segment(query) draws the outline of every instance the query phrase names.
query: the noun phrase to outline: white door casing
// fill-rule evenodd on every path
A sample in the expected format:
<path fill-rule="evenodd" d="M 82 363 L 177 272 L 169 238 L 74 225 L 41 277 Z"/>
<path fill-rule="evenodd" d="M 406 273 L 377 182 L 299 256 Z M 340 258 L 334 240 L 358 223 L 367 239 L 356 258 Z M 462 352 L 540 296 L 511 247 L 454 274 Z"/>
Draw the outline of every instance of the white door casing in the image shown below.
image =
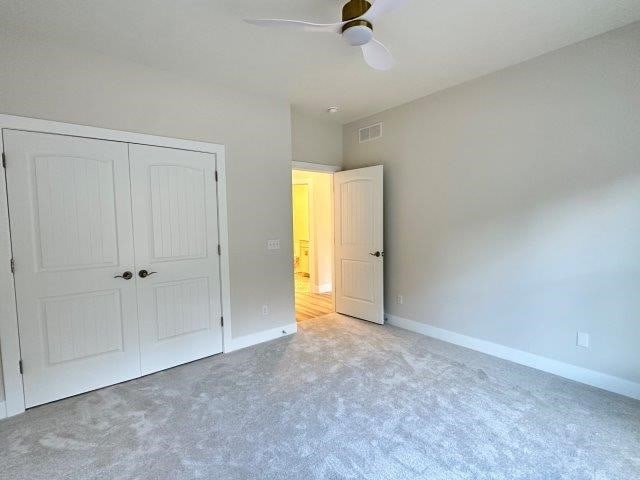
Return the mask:
<path fill-rule="evenodd" d="M 37 133 L 3 130 L 5 153 L 15 161 L 7 172 L 13 253 L 16 260 L 15 279 L 21 351 L 24 367 L 23 381 L 26 407 L 36 405 L 133 378 L 140 375 L 135 281 L 116 277 L 126 271 L 134 272 L 134 258 L 130 201 L 129 164 L 126 144 L 115 142 Z"/>
<path fill-rule="evenodd" d="M 220 289 L 220 258 L 218 252 L 218 220 L 215 173 L 216 169 L 216 156 L 212 154 L 133 144 L 129 146 L 136 260 L 137 268 L 135 281 L 137 285 L 142 375 L 222 352 L 222 339 Z M 155 272 L 144 278 L 139 275 L 140 270 Z"/>
<path fill-rule="evenodd" d="M 384 324 L 384 267 L 383 226 L 383 166 L 376 166 L 334 173 L 335 231 L 335 294 L 336 312 L 380 324 Z"/>

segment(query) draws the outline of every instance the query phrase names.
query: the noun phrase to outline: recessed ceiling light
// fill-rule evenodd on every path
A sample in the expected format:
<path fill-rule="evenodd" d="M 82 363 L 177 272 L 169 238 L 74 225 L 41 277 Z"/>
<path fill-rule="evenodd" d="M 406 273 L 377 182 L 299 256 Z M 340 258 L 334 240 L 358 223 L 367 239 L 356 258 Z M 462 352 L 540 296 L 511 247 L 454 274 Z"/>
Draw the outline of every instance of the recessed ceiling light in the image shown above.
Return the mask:
<path fill-rule="evenodd" d="M 339 112 L 339 107 L 335 106 L 332 106 L 327 109 L 327 113 L 334 114 Z"/>

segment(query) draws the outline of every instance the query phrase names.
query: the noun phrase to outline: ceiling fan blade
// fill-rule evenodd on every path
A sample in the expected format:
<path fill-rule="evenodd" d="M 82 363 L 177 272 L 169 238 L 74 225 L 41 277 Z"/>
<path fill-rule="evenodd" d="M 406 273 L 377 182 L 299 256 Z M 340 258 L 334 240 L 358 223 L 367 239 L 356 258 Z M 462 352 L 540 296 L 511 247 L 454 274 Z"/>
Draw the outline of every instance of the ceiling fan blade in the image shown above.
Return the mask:
<path fill-rule="evenodd" d="M 362 46 L 363 55 L 366 62 L 369 66 L 375 69 L 384 71 L 389 70 L 393 67 L 394 63 L 393 57 L 389 50 L 381 43 L 373 38 L 370 42 Z"/>
<path fill-rule="evenodd" d="M 319 24 L 296 20 L 274 19 L 245 19 L 244 22 L 254 25 L 266 27 L 272 27 L 285 28 L 311 32 L 341 33 L 341 29 L 344 23 L 344 22 L 329 24 Z"/>
<path fill-rule="evenodd" d="M 375 0 L 372 5 L 367 12 L 359 18 L 365 19 L 372 22 L 379 16 L 384 13 L 394 10 L 403 6 L 410 1 L 408 0 Z"/>

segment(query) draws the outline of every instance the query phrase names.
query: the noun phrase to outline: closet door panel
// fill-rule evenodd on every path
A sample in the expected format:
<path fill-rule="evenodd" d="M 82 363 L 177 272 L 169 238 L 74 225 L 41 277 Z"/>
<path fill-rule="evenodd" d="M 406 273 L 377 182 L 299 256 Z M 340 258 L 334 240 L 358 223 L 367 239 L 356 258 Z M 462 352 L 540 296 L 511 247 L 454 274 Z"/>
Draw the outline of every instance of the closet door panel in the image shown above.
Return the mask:
<path fill-rule="evenodd" d="M 137 309 L 135 281 L 123 278 L 122 273 L 134 270 L 134 260 L 127 144 L 50 134 L 3 130 L 5 149 L 9 163 L 7 177 L 21 351 L 24 371 L 23 378 L 26 406 L 30 407 L 140 376 Z"/>
<path fill-rule="evenodd" d="M 133 210 L 136 259 L 138 270 L 136 279 L 138 295 L 142 373 L 146 374 L 222 352 L 222 342 L 218 236 L 217 199 L 215 175 L 216 157 L 212 154 L 130 144 L 130 163 L 133 194 Z"/>

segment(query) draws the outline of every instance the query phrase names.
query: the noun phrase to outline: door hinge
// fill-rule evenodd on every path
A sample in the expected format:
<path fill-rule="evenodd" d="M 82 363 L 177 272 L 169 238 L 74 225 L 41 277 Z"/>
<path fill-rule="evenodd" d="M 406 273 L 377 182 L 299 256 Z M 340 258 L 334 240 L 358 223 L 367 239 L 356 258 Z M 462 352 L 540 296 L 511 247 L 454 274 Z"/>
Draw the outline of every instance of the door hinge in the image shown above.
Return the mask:
<path fill-rule="evenodd" d="M 11 273 L 15 273 L 15 260 L 16 259 L 12 258 L 10 260 L 10 267 Z"/>
<path fill-rule="evenodd" d="M 23 365 L 23 361 L 21 360 L 19 360 L 19 373 L 22 374 L 24 373 Z"/>
<path fill-rule="evenodd" d="M 219 171 L 215 170 L 215 181 L 218 182 L 218 172 Z"/>
<path fill-rule="evenodd" d="M 6 169 L 6 156 L 4 152 L 2 152 L 2 167 Z"/>
<path fill-rule="evenodd" d="M 220 319 L 221 325 L 221 327 L 224 327 L 224 319 L 222 315 Z"/>
<path fill-rule="evenodd" d="M 221 253 L 221 246 L 222 245 L 218 244 L 218 254 L 220 257 Z"/>

